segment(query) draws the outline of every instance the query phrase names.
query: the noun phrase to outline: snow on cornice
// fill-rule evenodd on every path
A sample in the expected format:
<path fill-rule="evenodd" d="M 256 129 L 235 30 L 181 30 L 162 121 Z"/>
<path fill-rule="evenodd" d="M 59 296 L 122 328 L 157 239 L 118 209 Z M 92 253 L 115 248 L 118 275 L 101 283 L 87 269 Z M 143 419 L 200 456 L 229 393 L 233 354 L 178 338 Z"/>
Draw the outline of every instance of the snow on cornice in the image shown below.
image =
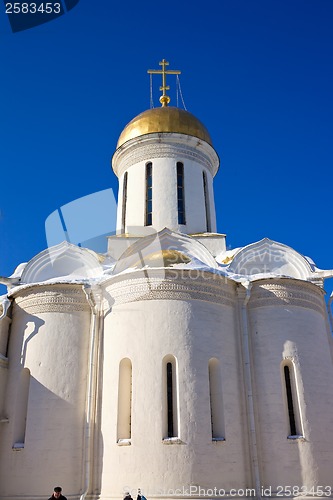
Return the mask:
<path fill-rule="evenodd" d="M 243 275 L 252 276 L 260 274 L 282 276 L 289 276 L 298 279 L 306 280 L 315 270 L 313 265 L 302 255 L 290 247 L 281 243 L 273 241 L 267 238 L 261 240 L 244 247 L 237 251 L 228 267 L 229 272 L 239 275 Z"/>
<path fill-rule="evenodd" d="M 142 269 L 146 266 L 151 267 L 168 267 L 180 264 L 185 266 L 191 263 L 197 267 L 198 265 L 205 266 L 214 269 L 218 267 L 216 260 L 203 244 L 190 236 L 165 228 L 158 232 L 139 239 L 123 252 L 115 266 L 114 270 L 114 274 L 119 274 L 129 268 L 138 268 Z M 165 260 L 168 260 L 168 265 L 164 266 Z"/>
<path fill-rule="evenodd" d="M 21 282 L 25 284 L 29 283 L 44 282 L 54 278 L 58 279 L 62 277 L 71 277 L 75 279 L 80 278 L 92 278 L 97 276 L 103 274 L 103 269 L 98 254 L 88 249 L 79 247 L 65 241 L 60 244 L 49 248 L 41 252 L 28 262 L 23 271 L 21 277 Z"/>
<path fill-rule="evenodd" d="M 162 270 L 166 268 L 183 269 L 187 271 L 206 272 L 223 276 L 238 283 L 244 284 L 264 279 L 296 279 L 322 285 L 324 279 L 333 277 L 333 270 L 323 270 L 316 268 L 312 260 L 298 253 L 290 247 L 266 238 L 262 240 L 244 247 L 229 250 L 218 255 L 216 260 L 203 244 L 190 236 L 166 228 L 158 233 L 141 238 L 128 248 L 117 262 L 107 255 L 99 255 L 92 251 L 66 242 L 43 251 L 26 264 L 21 264 L 10 278 L 4 278 L 10 290 L 8 296 L 12 296 L 27 288 L 35 286 L 64 284 L 83 285 L 100 285 L 122 275 L 153 268 Z M 171 257 L 179 255 L 179 260 L 165 259 L 166 251 Z"/>

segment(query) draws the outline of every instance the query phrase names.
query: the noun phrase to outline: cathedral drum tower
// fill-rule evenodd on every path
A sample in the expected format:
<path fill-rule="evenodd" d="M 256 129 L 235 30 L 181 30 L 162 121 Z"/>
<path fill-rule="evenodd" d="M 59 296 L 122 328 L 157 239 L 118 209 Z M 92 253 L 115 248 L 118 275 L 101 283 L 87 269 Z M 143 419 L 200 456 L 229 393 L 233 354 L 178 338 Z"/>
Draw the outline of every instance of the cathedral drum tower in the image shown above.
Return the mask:
<path fill-rule="evenodd" d="M 114 498 L 121 489 L 133 492 L 139 486 L 151 497 L 264 496 L 317 495 L 323 489 L 327 497 L 331 495 L 330 465 L 333 455 L 329 448 L 333 441 L 332 418 L 326 407 L 332 407 L 333 391 L 324 381 L 333 381 L 332 344 L 323 292 L 323 277 L 332 277 L 332 271 L 320 272 L 312 262 L 290 248 L 267 239 L 232 252 L 226 252 L 224 235 L 216 234 L 213 179 L 220 164 L 206 128 L 190 113 L 170 106 L 166 93 L 166 63 L 163 59 L 161 73 L 163 78 L 161 107 L 143 112 L 132 120 L 121 133 L 112 164 L 120 183 L 117 225 L 119 234 L 109 239 L 109 253 L 117 258 L 115 247 L 127 239 L 127 248 L 118 259 L 113 274 L 105 288 L 113 299 L 112 310 L 105 318 L 104 358 L 110 361 L 104 368 L 103 403 L 101 433 L 104 446 L 103 458 L 102 491 Z M 117 391 L 111 395 L 109 387 L 117 387 Z"/>
<path fill-rule="evenodd" d="M 167 75 L 180 73 L 169 69 L 164 59 L 159 70 L 148 71 L 162 75 L 161 107 L 150 109 L 138 115 L 122 130 L 111 164 L 119 180 L 117 233 L 108 237 L 108 253 L 102 254 L 65 242 L 43 251 L 9 277 L 0 279 L 9 286 L 0 303 L 0 500 L 43 500 L 55 484 L 61 484 L 68 500 L 120 500 L 128 491 L 134 499 L 139 488 L 149 500 L 224 498 L 333 498 L 332 472 L 333 454 L 333 343 L 324 294 L 324 279 L 333 277 L 333 270 L 319 270 L 312 261 L 286 245 L 267 239 L 233 250 L 226 250 L 225 235 L 216 232 L 213 180 L 220 163 L 207 128 L 191 113 L 169 105 Z"/>
<path fill-rule="evenodd" d="M 207 130 L 196 117 L 184 110 L 168 106 L 169 99 L 165 92 L 166 63 L 162 60 L 163 91 L 161 107 L 148 110 L 135 117 L 121 133 L 112 164 L 120 183 L 118 211 L 119 237 L 110 239 L 110 254 L 115 240 L 140 233 L 146 236 L 137 240 L 120 258 L 115 266 L 114 275 L 105 286 L 108 294 L 114 299 L 111 313 L 105 318 L 104 357 L 108 362 L 104 367 L 102 430 L 104 448 L 102 490 L 115 497 L 125 488 L 131 490 L 140 487 L 149 496 L 168 497 L 174 494 L 186 496 L 189 486 L 229 488 L 244 487 L 250 483 L 249 451 L 247 442 L 242 435 L 246 426 L 242 373 L 238 368 L 241 361 L 240 339 L 233 333 L 237 330 L 236 286 L 233 281 L 217 273 L 216 254 L 225 251 L 225 236 L 217 234 L 213 189 L 213 178 L 219 168 L 219 160 Z M 116 392 L 110 393 L 110 387 L 118 387 Z M 222 397 L 222 379 L 225 383 Z M 121 272 L 133 268 L 133 272 Z"/>

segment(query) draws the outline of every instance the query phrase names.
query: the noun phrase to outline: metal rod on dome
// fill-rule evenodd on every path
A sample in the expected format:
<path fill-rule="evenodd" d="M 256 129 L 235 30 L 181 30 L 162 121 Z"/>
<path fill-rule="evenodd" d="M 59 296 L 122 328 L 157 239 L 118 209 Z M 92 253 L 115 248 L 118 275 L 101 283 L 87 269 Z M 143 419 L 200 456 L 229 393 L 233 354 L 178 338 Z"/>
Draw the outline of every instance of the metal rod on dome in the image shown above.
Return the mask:
<path fill-rule="evenodd" d="M 180 95 L 183 106 L 185 110 L 187 110 L 183 97 L 182 91 L 180 83 L 180 80 L 178 76 L 177 77 L 177 82 L 178 86 L 177 88 Z M 177 105 L 178 107 L 178 104 Z"/>
<path fill-rule="evenodd" d="M 166 66 L 170 65 L 169 64 L 164 58 L 159 64 L 163 68 L 160 70 L 148 70 L 147 73 L 150 74 L 161 74 L 162 76 L 162 85 L 160 88 L 161 92 L 162 90 L 162 95 L 159 99 L 162 105 L 162 107 L 166 107 L 168 105 L 170 101 L 170 97 L 166 94 L 166 91 L 170 89 L 170 87 L 166 85 L 166 75 L 169 74 L 173 74 L 177 75 L 181 74 L 181 71 L 177 70 L 166 70 Z"/>

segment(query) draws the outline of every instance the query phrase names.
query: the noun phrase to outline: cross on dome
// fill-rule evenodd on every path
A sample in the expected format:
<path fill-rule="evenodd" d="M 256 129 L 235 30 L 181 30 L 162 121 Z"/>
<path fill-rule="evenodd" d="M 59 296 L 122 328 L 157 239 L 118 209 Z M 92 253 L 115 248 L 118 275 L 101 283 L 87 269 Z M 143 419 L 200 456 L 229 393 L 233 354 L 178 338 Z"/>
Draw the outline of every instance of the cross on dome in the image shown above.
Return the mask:
<path fill-rule="evenodd" d="M 170 65 L 169 64 L 164 58 L 159 64 L 163 68 L 160 70 L 148 70 L 147 73 L 150 74 L 161 74 L 162 76 L 162 85 L 160 88 L 161 92 L 162 90 L 162 95 L 159 99 L 162 105 L 162 107 L 166 107 L 170 101 L 170 96 L 166 95 L 166 91 L 170 89 L 170 87 L 166 85 L 166 75 L 169 74 L 173 74 L 177 75 L 181 74 L 181 71 L 177 70 L 166 70 L 166 66 Z"/>

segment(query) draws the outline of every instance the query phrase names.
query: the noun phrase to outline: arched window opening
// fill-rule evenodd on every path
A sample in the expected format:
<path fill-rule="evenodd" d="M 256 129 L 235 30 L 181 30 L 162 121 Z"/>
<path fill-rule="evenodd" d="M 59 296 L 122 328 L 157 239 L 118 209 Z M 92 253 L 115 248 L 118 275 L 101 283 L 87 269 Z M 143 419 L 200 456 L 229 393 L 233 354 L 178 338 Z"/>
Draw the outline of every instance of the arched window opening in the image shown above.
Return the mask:
<path fill-rule="evenodd" d="M 19 388 L 17 396 L 16 413 L 15 417 L 14 432 L 14 448 L 23 448 L 25 443 L 26 433 L 26 427 L 28 411 L 28 406 L 30 383 L 30 371 L 27 367 L 21 370 L 20 377 Z"/>
<path fill-rule="evenodd" d="M 118 409 L 117 432 L 117 441 L 127 440 L 131 440 L 131 418 L 132 396 L 132 362 L 127 358 L 123 358 L 120 363 L 119 368 L 118 397 Z"/>
<path fill-rule="evenodd" d="M 126 216 L 127 196 L 127 188 L 128 176 L 128 172 L 125 172 L 124 174 L 123 183 L 123 187 L 122 206 L 122 232 L 125 232 L 126 220 Z"/>
<path fill-rule="evenodd" d="M 220 365 L 219 361 L 215 358 L 211 358 L 209 361 L 208 372 L 209 370 L 209 379 L 210 399 L 211 419 L 211 423 L 212 439 L 217 441 L 226 439 L 225 438 L 224 411 L 223 405 L 222 382 L 221 374 Z"/>
<path fill-rule="evenodd" d="M 206 220 L 206 224 L 207 232 L 211 232 L 210 214 L 209 195 L 207 181 L 207 176 L 205 171 L 203 171 L 203 186 L 204 192 L 205 208 Z"/>
<path fill-rule="evenodd" d="M 172 363 L 168 362 L 167 365 L 167 413 L 168 427 L 167 425 L 168 431 L 168 437 L 173 437 L 174 435 L 173 416 L 173 382 Z"/>
<path fill-rule="evenodd" d="M 177 193 L 178 215 L 178 224 L 182 224 L 182 225 L 186 224 L 185 213 L 185 204 L 184 181 L 184 166 L 182 162 L 177 162 Z"/>
<path fill-rule="evenodd" d="M 285 388 L 286 404 L 288 413 L 288 417 L 289 431 L 288 438 L 293 438 L 302 436 L 300 413 L 296 384 L 294 366 L 288 363 L 283 365 L 283 375 Z"/>
<path fill-rule="evenodd" d="M 152 225 L 152 163 L 150 162 L 146 164 L 146 208 L 145 225 L 147 226 Z"/>
<path fill-rule="evenodd" d="M 164 394 L 163 417 L 163 439 L 177 438 L 179 431 L 178 426 L 178 403 L 177 370 L 176 359 L 172 356 L 167 356 L 163 362 L 163 380 L 164 388 L 163 392 Z"/>

